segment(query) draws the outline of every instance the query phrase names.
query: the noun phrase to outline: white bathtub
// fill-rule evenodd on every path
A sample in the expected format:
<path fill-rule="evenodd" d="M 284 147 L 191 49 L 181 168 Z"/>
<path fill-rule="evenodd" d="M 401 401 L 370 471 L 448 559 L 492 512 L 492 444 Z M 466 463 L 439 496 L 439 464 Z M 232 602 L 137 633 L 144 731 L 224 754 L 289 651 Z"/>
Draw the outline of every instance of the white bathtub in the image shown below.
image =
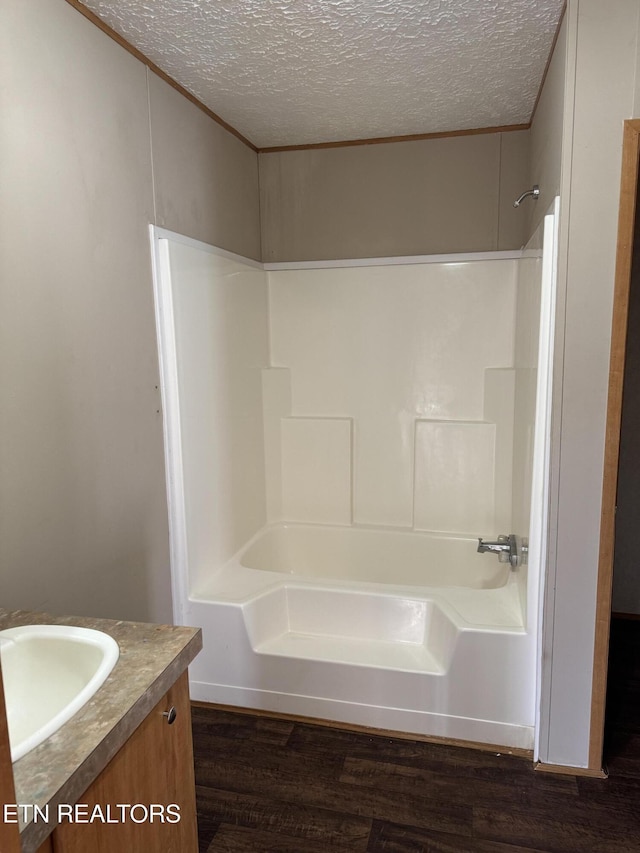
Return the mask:
<path fill-rule="evenodd" d="M 245 568 L 291 574 L 301 578 L 334 579 L 348 581 L 422 587 L 465 587 L 475 589 L 486 589 L 504 586 L 510 577 L 510 566 L 499 562 L 494 555 L 477 555 L 477 539 L 398 530 L 284 523 L 266 528 L 238 554 L 237 560 Z"/>
<path fill-rule="evenodd" d="M 533 736 L 532 701 L 526 690 L 512 690 L 514 683 L 524 684 L 533 648 L 523 624 L 518 587 L 526 581 L 526 567 L 514 571 L 491 554 L 476 554 L 477 539 L 383 529 L 286 524 L 266 526 L 225 565 L 211 571 L 207 583 L 189 597 L 188 618 L 203 627 L 204 650 L 191 667 L 192 697 L 204 701 L 304 715 L 379 728 L 531 749 Z"/>

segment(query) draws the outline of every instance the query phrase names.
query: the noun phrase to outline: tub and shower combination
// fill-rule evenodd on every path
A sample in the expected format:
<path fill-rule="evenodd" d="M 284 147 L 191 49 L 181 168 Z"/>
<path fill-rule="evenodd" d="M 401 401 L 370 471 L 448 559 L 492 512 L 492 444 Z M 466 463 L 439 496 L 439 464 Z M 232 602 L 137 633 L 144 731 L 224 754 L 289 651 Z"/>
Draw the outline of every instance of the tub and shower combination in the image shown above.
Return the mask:
<path fill-rule="evenodd" d="M 395 731 L 522 748 L 534 747 L 542 495 L 544 452 L 545 363 L 539 367 L 539 331 L 545 303 L 543 251 L 296 265 L 265 266 L 158 229 L 152 229 L 171 531 L 174 610 L 176 621 L 203 626 L 204 649 L 190 670 L 192 697 L 202 701 L 306 716 Z M 532 546 L 516 567 L 490 553 L 477 553 L 478 538 L 512 534 Z"/>

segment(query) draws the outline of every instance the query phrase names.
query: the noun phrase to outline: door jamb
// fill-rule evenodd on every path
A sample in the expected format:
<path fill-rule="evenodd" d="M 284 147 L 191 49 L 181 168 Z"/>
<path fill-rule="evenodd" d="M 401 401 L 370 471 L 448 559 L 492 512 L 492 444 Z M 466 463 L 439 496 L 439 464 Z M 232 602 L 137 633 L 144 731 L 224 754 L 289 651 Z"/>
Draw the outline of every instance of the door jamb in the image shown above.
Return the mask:
<path fill-rule="evenodd" d="M 621 185 L 616 260 L 604 461 L 597 591 L 589 748 L 589 769 L 600 769 L 602 765 L 612 591 L 616 501 L 627 324 L 633 250 L 640 147 L 640 119 L 624 121 Z"/>

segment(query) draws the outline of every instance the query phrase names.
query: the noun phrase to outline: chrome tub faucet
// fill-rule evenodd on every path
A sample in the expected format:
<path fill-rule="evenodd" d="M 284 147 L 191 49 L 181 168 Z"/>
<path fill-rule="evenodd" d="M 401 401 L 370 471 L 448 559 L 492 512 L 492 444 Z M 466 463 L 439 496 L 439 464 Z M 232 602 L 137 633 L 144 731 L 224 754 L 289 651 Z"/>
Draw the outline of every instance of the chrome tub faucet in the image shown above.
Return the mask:
<path fill-rule="evenodd" d="M 508 535 L 499 535 L 496 541 L 489 541 L 478 538 L 477 553 L 497 553 L 499 562 L 506 563 L 510 563 L 514 569 L 523 563 L 527 550 L 527 545 L 514 534 Z"/>

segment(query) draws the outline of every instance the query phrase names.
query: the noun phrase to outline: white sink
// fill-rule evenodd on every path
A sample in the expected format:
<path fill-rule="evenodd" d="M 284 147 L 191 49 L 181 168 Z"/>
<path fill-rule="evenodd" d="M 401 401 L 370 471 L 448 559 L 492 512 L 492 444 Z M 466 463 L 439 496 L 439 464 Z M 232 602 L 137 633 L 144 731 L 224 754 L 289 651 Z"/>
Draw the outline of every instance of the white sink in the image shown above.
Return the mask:
<path fill-rule="evenodd" d="M 75 714 L 97 691 L 114 667 L 119 657 L 119 649 L 115 640 L 103 632 L 79 627 L 55 625 L 30 625 L 0 631 L 0 651 L 12 761 L 16 761 L 55 732 Z"/>

